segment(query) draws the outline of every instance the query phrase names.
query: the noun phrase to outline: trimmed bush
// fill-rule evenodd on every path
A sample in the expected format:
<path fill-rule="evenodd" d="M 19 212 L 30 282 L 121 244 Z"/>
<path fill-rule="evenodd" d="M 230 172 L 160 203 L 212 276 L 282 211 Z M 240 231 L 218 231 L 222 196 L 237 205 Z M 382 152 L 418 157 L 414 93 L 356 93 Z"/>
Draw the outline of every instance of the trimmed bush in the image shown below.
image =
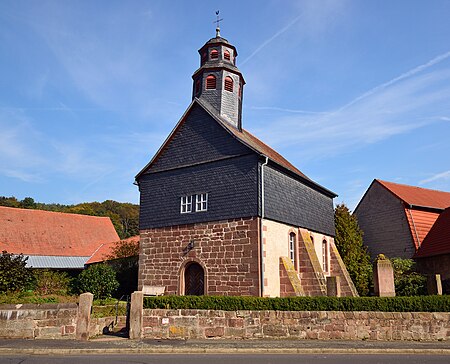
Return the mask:
<path fill-rule="evenodd" d="M 80 293 L 89 292 L 93 294 L 95 299 L 109 298 L 115 292 L 119 285 L 119 284 L 116 278 L 116 274 L 112 267 L 106 264 L 96 264 L 91 266 L 87 269 L 81 272 L 78 278 L 78 288 Z"/>
<path fill-rule="evenodd" d="M 426 296 L 404 297 L 344 297 L 340 298 L 332 297 L 300 297 L 278 298 L 245 297 L 229 296 L 163 296 L 161 297 L 146 297 L 144 300 L 144 308 L 155 309 L 201 309 L 230 311 L 243 310 L 266 310 L 289 311 L 372 311 L 395 312 L 450 312 L 450 296 Z"/>

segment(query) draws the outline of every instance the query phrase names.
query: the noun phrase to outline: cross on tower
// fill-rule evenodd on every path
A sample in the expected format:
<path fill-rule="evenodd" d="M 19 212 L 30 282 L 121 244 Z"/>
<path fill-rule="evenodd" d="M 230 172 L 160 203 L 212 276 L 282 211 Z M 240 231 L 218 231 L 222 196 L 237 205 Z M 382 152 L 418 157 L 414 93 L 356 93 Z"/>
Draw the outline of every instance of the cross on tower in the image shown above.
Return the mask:
<path fill-rule="evenodd" d="M 216 23 L 216 37 L 220 37 L 220 21 L 221 21 L 224 19 L 219 17 L 219 12 L 221 11 L 217 10 L 216 13 L 216 20 L 212 23 Z"/>

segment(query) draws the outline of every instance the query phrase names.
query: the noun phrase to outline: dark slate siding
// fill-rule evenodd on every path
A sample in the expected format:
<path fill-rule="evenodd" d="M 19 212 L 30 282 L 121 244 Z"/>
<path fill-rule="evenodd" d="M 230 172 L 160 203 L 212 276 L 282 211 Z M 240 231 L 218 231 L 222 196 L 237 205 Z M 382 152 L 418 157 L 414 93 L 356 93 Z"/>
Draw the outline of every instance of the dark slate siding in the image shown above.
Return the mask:
<path fill-rule="evenodd" d="M 140 206 L 140 229 L 144 229 L 181 224 L 186 224 L 235 218 L 257 216 L 258 210 L 258 181 L 257 176 L 258 158 L 256 154 L 242 156 L 164 172 L 144 174 L 140 179 L 140 189 L 141 193 Z M 180 199 L 183 195 L 208 192 L 208 211 L 195 213 L 180 214 Z"/>
<path fill-rule="evenodd" d="M 207 161 L 211 161 L 233 156 L 251 153 L 250 149 L 235 139 L 222 127 L 201 107 L 195 103 L 186 119 L 182 125 L 165 148 L 147 173 L 157 172 L 169 169 L 177 168 Z"/>
<path fill-rule="evenodd" d="M 378 254 L 384 254 L 390 258 L 396 257 L 407 258 L 411 258 L 415 252 L 415 249 L 408 222 L 402 202 L 385 188 L 375 181 L 368 190 L 355 211 L 360 228 L 364 231 L 363 239 L 364 245 L 368 246 L 369 252 L 372 259 L 376 258 Z"/>
<path fill-rule="evenodd" d="M 333 199 L 307 186 L 270 166 L 264 166 L 264 181 L 265 215 L 266 218 L 302 227 L 325 234 L 335 236 L 334 221 L 334 214 Z"/>

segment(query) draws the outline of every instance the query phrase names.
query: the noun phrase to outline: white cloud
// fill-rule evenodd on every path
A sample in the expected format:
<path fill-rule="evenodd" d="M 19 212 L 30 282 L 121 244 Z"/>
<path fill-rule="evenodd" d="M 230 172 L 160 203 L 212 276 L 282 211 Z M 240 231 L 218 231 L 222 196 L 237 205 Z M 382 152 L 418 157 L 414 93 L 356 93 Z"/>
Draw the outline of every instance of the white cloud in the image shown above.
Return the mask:
<path fill-rule="evenodd" d="M 450 170 L 444 172 L 438 173 L 426 179 L 420 181 L 419 184 L 423 185 L 428 184 L 432 182 L 439 181 L 450 181 Z"/>
<path fill-rule="evenodd" d="M 435 116 L 450 114 L 450 69 L 435 70 L 424 74 L 423 71 L 450 57 L 450 51 L 404 74 L 378 86 L 331 112 L 309 115 L 305 114 L 284 116 L 262 126 L 255 132 L 270 144 L 283 147 L 296 146 L 309 146 L 305 148 L 297 148 L 299 155 L 303 158 L 318 158 L 341 153 L 349 149 L 376 142 L 423 127 L 442 120 L 442 116 Z"/>

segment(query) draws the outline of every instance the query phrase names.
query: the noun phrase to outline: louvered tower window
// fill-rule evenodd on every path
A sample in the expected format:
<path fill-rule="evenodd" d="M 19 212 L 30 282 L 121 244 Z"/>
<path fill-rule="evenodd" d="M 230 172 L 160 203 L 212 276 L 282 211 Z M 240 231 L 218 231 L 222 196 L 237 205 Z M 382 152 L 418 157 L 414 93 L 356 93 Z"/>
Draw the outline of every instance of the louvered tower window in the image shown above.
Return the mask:
<path fill-rule="evenodd" d="M 219 50 L 213 49 L 210 54 L 210 58 L 213 59 L 218 59 L 218 51 Z"/>
<path fill-rule="evenodd" d="M 231 58 L 230 52 L 227 50 L 225 50 L 224 53 L 224 59 L 226 60 L 230 60 Z"/>
<path fill-rule="evenodd" d="M 233 81 L 231 77 L 227 76 L 225 79 L 225 90 L 231 92 L 233 92 Z"/>
<path fill-rule="evenodd" d="M 216 89 L 216 77 L 214 75 L 210 75 L 206 77 L 206 89 Z"/>

